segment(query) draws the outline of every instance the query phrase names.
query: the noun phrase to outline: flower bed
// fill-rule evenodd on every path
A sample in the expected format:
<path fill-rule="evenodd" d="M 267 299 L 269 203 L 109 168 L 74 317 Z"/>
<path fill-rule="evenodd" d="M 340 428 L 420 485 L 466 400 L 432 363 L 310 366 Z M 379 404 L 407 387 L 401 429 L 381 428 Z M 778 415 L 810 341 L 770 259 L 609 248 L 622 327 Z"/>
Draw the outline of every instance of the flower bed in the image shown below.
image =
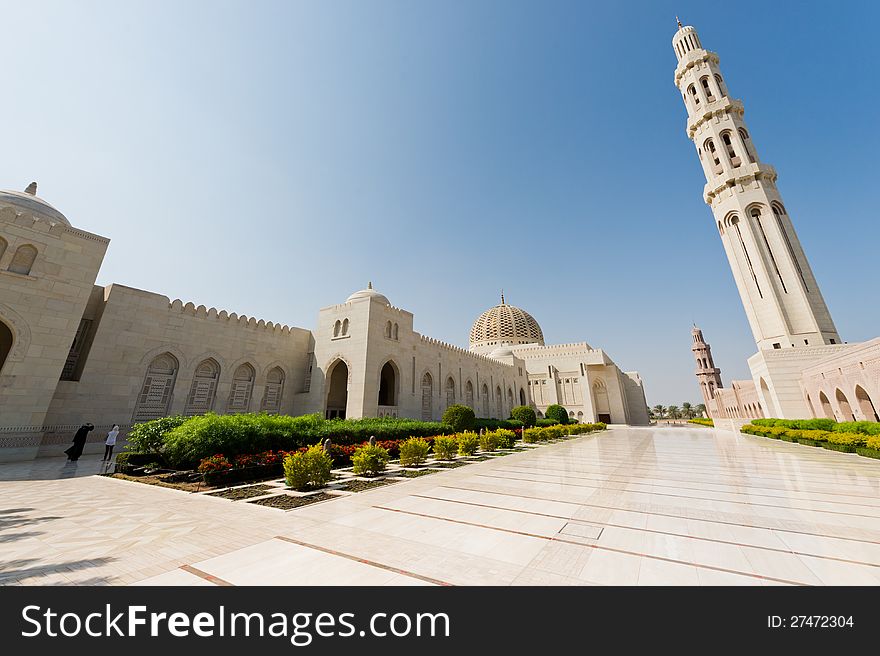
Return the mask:
<path fill-rule="evenodd" d="M 242 500 L 265 495 L 278 489 L 274 487 L 266 485 L 251 485 L 246 487 L 232 488 L 223 490 L 216 492 L 210 493 L 206 496 L 218 497 L 231 500 Z"/>
<path fill-rule="evenodd" d="M 339 486 L 339 489 L 350 492 L 359 492 L 383 486 L 397 482 L 397 481 L 382 478 L 384 479 L 366 480 L 355 479 L 347 481 Z"/>
<path fill-rule="evenodd" d="M 336 498 L 338 496 L 327 494 L 323 492 L 306 496 L 294 496 L 286 494 L 282 494 L 262 499 L 258 499 L 246 502 L 259 505 L 284 510 L 289 510 L 319 502 Z"/>

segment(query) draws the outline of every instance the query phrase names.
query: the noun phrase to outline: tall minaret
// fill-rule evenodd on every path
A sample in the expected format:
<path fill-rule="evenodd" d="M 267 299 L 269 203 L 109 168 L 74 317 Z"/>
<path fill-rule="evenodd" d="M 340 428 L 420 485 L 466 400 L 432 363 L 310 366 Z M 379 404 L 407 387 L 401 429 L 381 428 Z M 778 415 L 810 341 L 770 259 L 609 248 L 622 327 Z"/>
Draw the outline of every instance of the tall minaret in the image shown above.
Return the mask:
<path fill-rule="evenodd" d="M 742 101 L 730 97 L 721 73 L 717 54 L 703 49 L 695 28 L 680 23 L 672 44 L 678 59 L 674 77 L 688 111 L 687 135 L 695 144 L 707 181 L 703 198 L 711 208 L 752 330 L 759 350 L 799 347 L 841 343 L 839 336 L 776 186 L 777 173 L 773 167 L 760 161 L 743 119 L 744 109 Z"/>
<path fill-rule="evenodd" d="M 693 345 L 692 349 L 696 362 L 696 374 L 709 418 L 714 418 L 715 408 L 714 394 L 715 390 L 723 387 L 720 369 L 715 367 L 711 352 L 711 346 L 704 341 L 702 332 L 695 324 L 692 330 Z"/>

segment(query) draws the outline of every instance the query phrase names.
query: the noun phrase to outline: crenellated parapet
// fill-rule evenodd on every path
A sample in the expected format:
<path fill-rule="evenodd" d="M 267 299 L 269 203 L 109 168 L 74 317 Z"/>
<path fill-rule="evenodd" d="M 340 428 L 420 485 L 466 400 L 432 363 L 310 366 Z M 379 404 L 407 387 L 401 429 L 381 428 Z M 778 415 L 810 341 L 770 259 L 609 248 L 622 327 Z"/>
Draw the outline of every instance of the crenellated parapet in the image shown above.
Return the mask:
<path fill-rule="evenodd" d="M 421 343 L 426 346 L 436 347 L 438 348 L 484 362 L 488 362 L 496 365 L 512 367 L 512 365 L 507 365 L 485 355 L 479 354 L 452 344 L 423 335 L 419 335 Z"/>
<path fill-rule="evenodd" d="M 208 308 L 204 305 L 196 305 L 191 302 L 183 303 L 179 298 L 168 303 L 169 309 L 190 316 L 223 322 L 253 329 L 258 329 L 285 335 L 290 334 L 291 330 L 298 330 L 285 324 L 275 323 L 238 314 L 234 312 L 229 313 L 225 310 L 218 310 L 214 307 Z"/>

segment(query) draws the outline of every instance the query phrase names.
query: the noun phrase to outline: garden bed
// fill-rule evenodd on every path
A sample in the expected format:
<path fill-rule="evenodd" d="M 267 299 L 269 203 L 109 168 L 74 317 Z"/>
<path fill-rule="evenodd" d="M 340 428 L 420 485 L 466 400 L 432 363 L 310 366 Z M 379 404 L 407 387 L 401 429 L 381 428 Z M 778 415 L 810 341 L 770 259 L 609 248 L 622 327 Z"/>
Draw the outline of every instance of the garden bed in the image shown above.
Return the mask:
<path fill-rule="evenodd" d="M 861 456 L 868 457 L 876 459 L 880 459 L 880 450 L 867 447 L 856 447 L 856 453 Z"/>
<path fill-rule="evenodd" d="M 350 492 L 359 492 L 379 487 L 398 482 L 399 481 L 390 480 L 386 478 L 379 478 L 381 479 L 368 480 L 352 479 L 341 484 L 337 489 Z"/>
<path fill-rule="evenodd" d="M 133 476 L 121 473 L 107 474 L 110 477 L 131 482 L 135 482 L 189 492 L 198 492 L 217 488 L 215 486 L 206 485 L 203 481 L 189 482 L 170 482 L 162 478 L 170 475 L 166 474 L 154 475 Z"/>
<path fill-rule="evenodd" d="M 231 500 L 242 500 L 264 495 L 279 490 L 275 487 L 266 485 L 252 485 L 244 487 L 231 488 L 211 493 L 207 495 Z"/>
<path fill-rule="evenodd" d="M 435 462 L 430 466 L 434 467 L 446 469 L 452 469 L 460 467 L 465 466 L 470 463 L 460 460 L 455 460 L 453 461 L 447 461 Z"/>
<path fill-rule="evenodd" d="M 289 510 L 324 501 L 339 497 L 322 492 L 320 493 L 304 496 L 295 496 L 284 494 L 246 502 L 253 504 L 284 510 Z"/>
<path fill-rule="evenodd" d="M 415 478 L 427 475 L 436 473 L 440 470 L 436 469 L 419 469 L 417 470 L 404 470 L 391 474 L 394 476 L 400 476 L 408 478 Z"/>

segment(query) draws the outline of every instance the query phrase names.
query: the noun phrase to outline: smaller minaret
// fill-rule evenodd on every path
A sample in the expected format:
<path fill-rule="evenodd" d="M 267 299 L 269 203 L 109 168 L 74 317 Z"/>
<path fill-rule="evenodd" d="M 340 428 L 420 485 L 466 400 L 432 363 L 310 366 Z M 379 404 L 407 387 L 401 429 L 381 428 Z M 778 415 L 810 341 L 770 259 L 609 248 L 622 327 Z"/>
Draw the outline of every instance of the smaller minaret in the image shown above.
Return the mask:
<path fill-rule="evenodd" d="M 714 398 L 715 390 L 723 387 L 720 369 L 715 367 L 712 356 L 710 345 L 704 341 L 702 332 L 695 324 L 692 330 L 693 345 L 692 349 L 697 365 L 695 373 L 697 377 L 707 412 L 710 418 L 714 418 L 715 410 L 715 403 Z"/>

